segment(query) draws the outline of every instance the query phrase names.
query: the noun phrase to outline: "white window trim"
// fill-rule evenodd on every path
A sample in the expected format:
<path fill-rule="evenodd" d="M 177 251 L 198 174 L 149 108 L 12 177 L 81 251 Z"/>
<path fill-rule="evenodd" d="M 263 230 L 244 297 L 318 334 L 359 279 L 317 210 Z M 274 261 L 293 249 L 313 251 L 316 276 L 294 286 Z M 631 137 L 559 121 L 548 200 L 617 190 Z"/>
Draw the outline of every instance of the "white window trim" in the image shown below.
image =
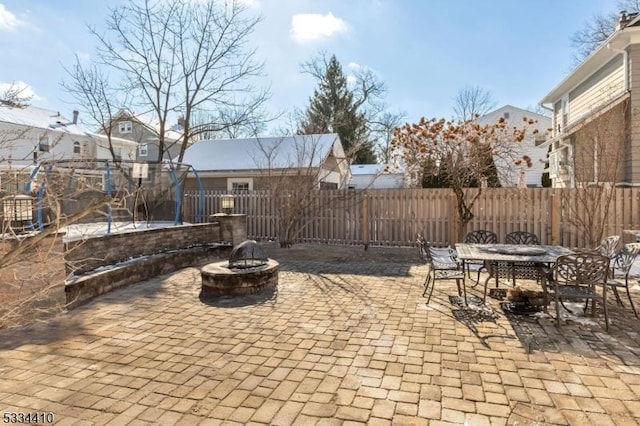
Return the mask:
<path fill-rule="evenodd" d="M 119 121 L 119 132 L 122 133 L 132 133 L 132 122 L 130 121 Z"/>
<path fill-rule="evenodd" d="M 144 143 L 139 145 L 139 156 L 142 157 L 147 157 L 149 152 L 148 151 L 148 143 Z"/>
<path fill-rule="evenodd" d="M 73 144 L 73 153 L 77 155 L 81 155 L 82 153 L 82 144 L 78 141 L 74 141 Z M 78 149 L 76 153 L 76 148 Z"/>
<path fill-rule="evenodd" d="M 252 191 L 253 189 L 253 178 L 227 178 L 227 189 L 228 191 L 232 191 L 233 183 L 248 183 L 249 185 L 249 190 Z"/>

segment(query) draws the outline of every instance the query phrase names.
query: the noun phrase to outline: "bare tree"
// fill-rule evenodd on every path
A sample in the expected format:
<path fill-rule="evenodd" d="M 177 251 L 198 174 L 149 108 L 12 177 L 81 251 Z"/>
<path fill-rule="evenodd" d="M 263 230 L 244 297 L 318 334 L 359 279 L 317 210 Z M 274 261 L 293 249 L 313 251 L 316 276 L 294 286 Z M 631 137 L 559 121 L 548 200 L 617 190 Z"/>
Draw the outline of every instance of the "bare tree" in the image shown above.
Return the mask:
<path fill-rule="evenodd" d="M 455 103 L 453 108 L 457 120 L 461 122 L 474 119 L 492 110 L 497 104 L 490 92 L 478 86 L 466 86 L 458 92 L 454 100 Z"/>
<path fill-rule="evenodd" d="M 334 182 L 336 176 L 344 177 L 349 166 L 348 155 L 341 148 L 333 145 L 333 139 L 328 135 L 297 135 L 280 138 L 261 139 L 254 159 L 256 166 L 261 172 L 261 180 L 274 208 L 273 219 L 279 242 L 281 247 L 290 247 L 297 242 L 302 234 L 322 212 L 329 211 L 354 193 L 350 191 L 325 191 L 329 189 L 342 189 L 343 182 Z"/>
<path fill-rule="evenodd" d="M 21 86 L 16 82 L 14 80 L 0 95 L 0 102 L 1 102 L 8 106 L 22 108 L 28 106 L 31 101 L 33 96 L 27 93 L 27 87 Z"/>
<path fill-rule="evenodd" d="M 385 111 L 370 120 L 372 134 L 377 141 L 378 159 L 387 164 L 391 163 L 392 151 L 391 142 L 393 139 L 395 129 L 401 126 L 406 117 L 406 112 L 402 111 L 393 112 Z"/>
<path fill-rule="evenodd" d="M 127 103 L 126 98 L 121 100 L 119 94 L 123 92 L 112 87 L 109 80 L 109 76 L 102 71 L 101 67 L 94 64 L 83 66 L 78 56 L 76 56 L 76 62 L 71 68 L 64 68 L 69 78 L 61 83 L 62 87 L 72 96 L 89 116 L 93 124 L 106 136 L 111 157 L 117 164 L 118 158 L 115 152 L 112 141 L 113 127 L 113 118 L 119 110 L 118 104 L 123 105 Z"/>
<path fill-rule="evenodd" d="M 575 32 L 571 38 L 571 46 L 575 49 L 574 56 L 574 66 L 580 64 L 585 58 L 605 41 L 615 30 L 616 24 L 620 16 L 618 11 L 632 12 L 636 12 L 640 11 L 640 0 L 618 0 L 616 3 L 616 10 L 606 13 L 598 13 L 593 15 L 588 21 L 584 23 L 582 28 Z"/>
<path fill-rule="evenodd" d="M 190 126 L 192 135 L 190 140 L 227 139 L 247 138 L 254 137 L 266 131 L 268 123 L 273 121 L 282 115 L 280 114 L 269 116 L 265 111 L 257 108 L 251 111 L 245 110 L 240 111 L 228 108 L 222 109 L 214 113 L 209 113 L 201 111 L 197 111 L 193 113 Z"/>
<path fill-rule="evenodd" d="M 625 124 L 629 111 L 629 101 L 625 101 L 596 118 L 583 124 L 574 135 L 570 153 L 562 160 L 561 171 L 572 175 L 575 189 L 565 190 L 561 199 L 564 213 L 571 224 L 575 226 L 578 233 L 584 236 L 587 246 L 595 247 L 605 235 L 609 215 L 612 208 L 617 186 L 624 181 L 625 153 L 625 146 L 629 130 Z"/>
<path fill-rule="evenodd" d="M 181 161 L 191 137 L 205 129 L 218 131 L 252 121 L 253 115 L 268 97 L 268 91 L 254 87 L 253 78 L 261 75 L 262 64 L 256 63 L 254 52 L 246 47 L 248 37 L 259 22 L 258 18 L 247 17 L 246 9 L 236 0 L 225 2 L 210 0 L 199 2 L 184 0 L 169 2 L 150 0 L 139 1 L 129 0 L 113 9 L 106 22 L 106 33 L 102 34 L 95 28 L 89 29 L 98 41 L 100 64 L 116 71 L 121 80 L 121 89 L 136 96 L 139 107 L 154 114 L 159 123 L 158 133 L 159 145 L 158 161 L 162 160 L 169 148 L 165 135 L 170 129 L 169 122 L 171 113 L 182 114 L 184 127 L 178 161 Z M 230 121 L 205 123 L 193 129 L 191 121 L 197 111 L 226 111 L 227 113 L 210 116 Z"/>

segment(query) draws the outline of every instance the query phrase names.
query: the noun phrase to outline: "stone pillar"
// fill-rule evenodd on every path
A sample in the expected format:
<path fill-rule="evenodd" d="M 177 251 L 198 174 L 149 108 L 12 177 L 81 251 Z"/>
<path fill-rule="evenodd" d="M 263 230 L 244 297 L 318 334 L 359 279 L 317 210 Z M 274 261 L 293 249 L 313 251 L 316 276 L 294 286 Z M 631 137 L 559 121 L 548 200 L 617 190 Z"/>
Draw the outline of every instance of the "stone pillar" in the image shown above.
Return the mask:
<path fill-rule="evenodd" d="M 220 225 L 221 238 L 223 242 L 228 242 L 235 246 L 247 239 L 247 215 L 243 214 L 231 214 L 217 213 L 209 217 L 212 222 L 218 222 Z"/>

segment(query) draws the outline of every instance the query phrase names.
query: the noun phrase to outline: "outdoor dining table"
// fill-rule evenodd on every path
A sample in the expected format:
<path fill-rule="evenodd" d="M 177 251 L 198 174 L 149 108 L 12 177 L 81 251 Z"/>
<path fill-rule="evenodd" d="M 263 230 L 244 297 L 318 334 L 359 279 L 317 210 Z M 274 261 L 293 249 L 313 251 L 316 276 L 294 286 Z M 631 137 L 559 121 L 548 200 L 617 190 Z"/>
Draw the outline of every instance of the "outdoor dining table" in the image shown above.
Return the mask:
<path fill-rule="evenodd" d="M 485 290 L 490 279 L 494 278 L 497 286 L 499 278 L 512 278 L 515 286 L 515 278 L 539 279 L 543 287 L 546 302 L 547 297 L 546 284 L 546 277 L 541 271 L 541 267 L 553 265 L 559 256 L 574 253 L 570 249 L 560 246 L 536 245 L 492 244 L 474 244 L 460 243 L 455 245 L 458 256 L 463 262 L 467 260 L 477 260 L 485 262 L 489 275 L 485 281 Z"/>

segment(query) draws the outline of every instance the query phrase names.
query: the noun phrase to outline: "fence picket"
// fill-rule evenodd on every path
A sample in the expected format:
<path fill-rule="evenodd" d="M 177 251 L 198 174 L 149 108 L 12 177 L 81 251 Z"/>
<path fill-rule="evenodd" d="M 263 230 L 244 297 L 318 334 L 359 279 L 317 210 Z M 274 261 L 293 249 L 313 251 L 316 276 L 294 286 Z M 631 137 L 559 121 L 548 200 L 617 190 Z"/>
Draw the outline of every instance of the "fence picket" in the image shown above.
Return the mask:
<path fill-rule="evenodd" d="M 321 190 L 314 194 L 309 203 L 309 216 L 302 219 L 303 227 L 299 241 L 327 243 L 362 244 L 366 234 L 370 245 L 402 245 L 413 244 L 417 232 L 422 232 L 428 240 L 438 245 L 451 244 L 451 220 L 455 221 L 457 213 L 451 203 L 453 193 L 447 189 L 395 189 L 385 190 L 367 189 L 366 194 L 367 203 L 366 210 L 362 208 L 364 192 L 349 190 Z M 501 241 L 506 233 L 517 230 L 525 230 L 537 234 L 543 244 L 552 244 L 552 227 L 557 226 L 560 245 L 585 248 L 587 243 L 584 233 L 577 228 L 570 216 L 573 209 L 580 206 L 577 189 L 529 188 L 525 189 L 499 188 L 483 192 L 473 208 L 474 216 L 467 229 L 487 229 L 497 232 Z M 278 228 L 277 223 L 279 210 L 283 208 L 268 191 L 252 191 L 236 195 L 236 207 L 234 212 L 247 214 L 248 237 L 258 239 L 277 239 Z M 604 219 L 606 235 L 621 235 L 624 229 L 640 229 L 640 188 L 616 188 L 608 216 Z M 198 191 L 185 191 L 184 206 L 184 216 L 186 221 L 195 221 L 200 201 L 204 207 L 203 220 L 209 220 L 210 215 L 220 211 L 220 197 L 227 192 L 205 190 L 202 202 Z M 557 205 L 557 223 L 552 222 L 551 208 Z M 551 197 L 555 192 L 558 202 L 552 204 Z M 362 226 L 368 226 L 368 231 L 363 231 Z"/>

